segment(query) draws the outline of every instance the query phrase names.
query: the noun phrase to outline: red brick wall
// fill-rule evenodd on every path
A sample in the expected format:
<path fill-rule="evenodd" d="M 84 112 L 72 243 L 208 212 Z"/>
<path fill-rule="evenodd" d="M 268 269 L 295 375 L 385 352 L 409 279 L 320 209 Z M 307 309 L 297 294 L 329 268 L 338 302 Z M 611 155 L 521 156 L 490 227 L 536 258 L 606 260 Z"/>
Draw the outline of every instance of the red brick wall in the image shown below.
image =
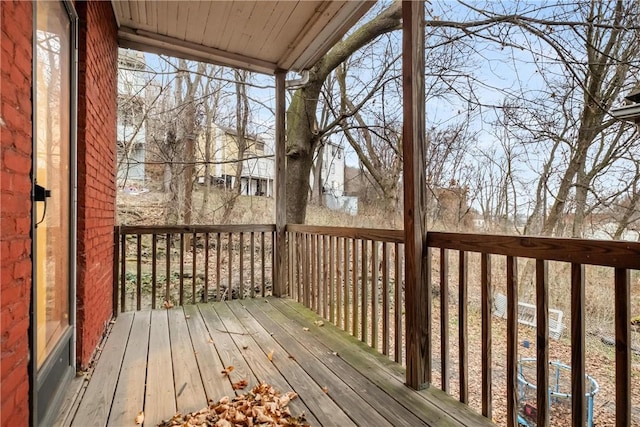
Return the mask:
<path fill-rule="evenodd" d="M 32 111 L 31 94 L 32 72 L 32 2 L 3 1 L 0 10 L 1 47 L 0 56 L 1 63 L 0 82 L 0 128 L 1 154 L 0 167 L 1 241 L 0 245 L 1 273 L 0 279 L 1 371 L 0 377 L 1 387 L 0 425 L 26 425 L 29 421 L 29 377 L 28 373 L 29 353 L 29 311 L 31 291 L 31 204 L 30 200 L 32 160 Z"/>
<path fill-rule="evenodd" d="M 117 87 L 117 32 L 115 19 L 110 2 L 77 2 L 76 6 L 80 19 L 78 123 L 78 213 L 77 354 L 80 367 L 86 367 L 112 315 L 112 286 L 113 234 L 115 219 L 116 101 Z"/>

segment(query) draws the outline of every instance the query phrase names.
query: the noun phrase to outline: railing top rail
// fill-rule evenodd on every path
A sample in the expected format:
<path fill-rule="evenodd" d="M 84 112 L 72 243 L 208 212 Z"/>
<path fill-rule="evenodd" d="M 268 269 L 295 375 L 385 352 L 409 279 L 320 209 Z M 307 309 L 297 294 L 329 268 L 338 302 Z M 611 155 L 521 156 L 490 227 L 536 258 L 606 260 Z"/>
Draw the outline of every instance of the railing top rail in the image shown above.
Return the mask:
<path fill-rule="evenodd" d="M 427 246 L 432 247 L 522 257 L 546 260 L 622 268 L 640 269 L 640 243 L 627 241 L 614 241 L 543 237 L 509 236 L 485 234 L 438 232 L 428 232 L 427 237 Z"/>
<path fill-rule="evenodd" d="M 343 227 L 335 227 L 293 224 L 287 224 L 286 229 L 287 232 L 293 232 L 325 235 L 339 237 L 397 243 L 404 243 L 404 230 L 381 229 L 365 228 Z"/>
<path fill-rule="evenodd" d="M 178 234 L 201 233 L 220 233 L 259 232 L 271 232 L 275 231 L 275 224 L 244 224 L 240 225 L 166 225 L 122 226 L 115 227 L 121 235 L 130 234 Z"/>

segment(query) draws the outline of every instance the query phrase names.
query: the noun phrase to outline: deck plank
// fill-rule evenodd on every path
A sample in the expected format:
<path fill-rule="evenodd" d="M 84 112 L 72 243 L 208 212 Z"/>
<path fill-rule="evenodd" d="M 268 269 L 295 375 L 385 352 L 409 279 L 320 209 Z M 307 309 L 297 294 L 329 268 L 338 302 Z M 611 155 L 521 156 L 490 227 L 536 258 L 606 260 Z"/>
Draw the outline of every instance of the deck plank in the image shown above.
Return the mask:
<path fill-rule="evenodd" d="M 277 321 L 270 315 L 275 314 L 269 304 L 260 302 L 254 303 L 249 302 L 247 307 L 256 320 L 273 333 L 273 337 L 285 347 L 296 359 L 298 363 L 317 383 L 326 387 L 327 393 L 352 419 L 358 420 L 357 424 L 365 426 L 381 426 L 402 425 L 408 427 L 426 425 L 414 416 L 414 423 L 408 423 L 399 422 L 398 414 L 391 413 L 390 408 L 383 404 L 384 411 L 389 418 L 385 418 L 373 404 L 382 393 L 374 384 L 366 381 L 357 382 L 364 377 L 351 368 L 342 371 L 343 376 L 338 376 L 325 365 L 332 359 L 340 359 L 326 348 L 313 354 L 308 346 L 309 341 L 299 325 L 293 330 L 287 331 L 280 323 L 286 320 L 284 316 Z M 304 338 L 299 343 L 293 335 Z M 352 389 L 349 384 L 357 388 Z M 360 389 L 360 394 L 355 390 Z"/>
<path fill-rule="evenodd" d="M 233 384 L 244 379 L 248 381 L 249 390 L 260 383 L 253 373 L 245 360 L 239 352 L 229 333 L 225 328 L 212 304 L 202 304 L 198 306 L 204 320 L 206 326 L 212 338 L 222 364 L 226 367 L 233 366 L 234 369 L 228 375 Z M 243 394 L 242 389 L 236 394 Z"/>
<path fill-rule="evenodd" d="M 286 362 L 282 355 L 287 354 L 286 350 L 279 346 L 265 329 L 262 325 L 258 324 L 255 320 L 239 302 L 229 302 L 230 308 L 239 321 L 251 336 L 256 346 L 263 350 L 263 358 L 267 359 L 267 355 L 269 351 L 274 350 L 274 355 L 273 362 L 269 362 L 281 376 L 267 379 L 268 382 L 281 392 L 294 391 L 298 392 L 301 390 L 295 390 L 292 384 L 291 378 L 297 378 L 301 373 L 295 362 L 287 357 Z M 320 425 L 312 410 L 305 404 L 305 399 L 328 399 L 321 391 L 316 389 L 313 394 L 305 394 L 294 400 L 289 405 L 294 416 L 304 413 L 307 421 L 312 425 Z M 311 404 L 312 408 L 321 406 Z"/>
<path fill-rule="evenodd" d="M 157 426 L 163 419 L 167 419 L 175 414 L 176 410 L 175 388 L 173 378 L 169 335 L 168 314 L 166 309 L 151 311 L 151 321 L 147 370 L 147 380 L 145 396 L 145 412 L 144 426 Z"/>
<path fill-rule="evenodd" d="M 82 427 L 89 425 L 98 426 L 106 426 L 118 379 L 117 374 L 120 370 L 134 317 L 133 313 L 123 313 L 118 318 L 112 329 L 103 349 L 99 362 L 96 366 L 77 412 L 71 425 Z"/>
<path fill-rule="evenodd" d="M 77 409 L 72 425 L 132 425 L 144 401 L 145 426 L 151 426 L 171 417 L 179 410 L 184 413 L 205 407 L 207 398 L 214 400 L 243 393 L 261 381 L 267 382 L 282 392 L 293 390 L 301 396 L 289 404 L 294 416 L 303 412 L 312 426 L 398 426 L 402 427 L 449 426 L 494 426 L 491 421 L 434 387 L 419 392 L 405 386 L 404 368 L 327 321 L 322 328 L 313 324 L 320 317 L 297 302 L 279 298 L 268 298 L 203 304 L 167 310 L 124 313 L 119 317 L 110 334 L 79 404 L 71 405 Z M 246 389 L 234 391 L 230 383 L 246 378 L 249 383 Z M 222 367 L 231 365 L 235 368 L 228 377 L 221 374 Z M 267 355 L 274 350 L 272 361 Z"/>
<path fill-rule="evenodd" d="M 174 381 L 176 392 L 176 398 L 177 410 L 183 413 L 193 412 L 207 406 L 207 400 L 198 365 L 195 357 L 194 350 L 188 328 L 185 313 L 181 307 L 176 309 L 168 310 L 169 326 L 169 335 L 170 339 L 173 368 Z"/>
<path fill-rule="evenodd" d="M 401 366 L 382 356 L 366 345 L 330 324 L 322 328 L 315 328 L 310 331 L 316 338 L 335 351 L 365 376 L 375 383 L 390 396 L 410 410 L 429 425 L 438 426 L 444 425 L 495 426 L 490 420 L 474 412 L 468 407 L 437 389 L 433 387 L 417 392 L 407 387 L 404 383 L 404 370 Z M 286 317 L 293 319 L 302 325 L 312 325 L 316 317 L 312 312 L 300 305 L 284 299 L 274 298 L 268 298 L 272 305 L 284 313 Z"/>
<path fill-rule="evenodd" d="M 255 303 L 247 306 L 258 322 L 273 332 L 276 340 L 281 340 L 290 351 L 295 351 L 296 358 L 306 371 L 316 371 L 318 366 L 324 366 L 332 371 L 333 379 L 328 381 L 329 393 L 345 410 L 351 410 L 355 406 L 357 410 L 353 415 L 358 420 L 365 420 L 365 425 L 389 425 L 410 427 L 427 426 L 420 419 L 385 393 L 369 380 L 340 357 L 305 332 L 300 333 L 302 326 L 294 321 L 290 321 L 278 310 L 267 303 Z M 372 412 L 377 413 L 376 420 L 372 419 Z M 342 387 L 349 389 L 345 392 L 339 393 Z M 382 421 L 377 417 L 386 417 Z M 300 355 L 306 355 L 303 359 Z"/>
<path fill-rule="evenodd" d="M 130 334 L 131 339 L 128 341 L 110 414 L 108 424 L 118 426 L 131 424 L 139 412 L 143 410 L 144 402 L 146 375 L 147 355 L 151 317 L 151 312 L 136 312 Z"/>
<path fill-rule="evenodd" d="M 221 375 L 221 372 L 224 368 L 215 347 L 214 342 L 207 329 L 201 314 L 196 305 L 186 305 L 184 309 L 185 314 L 189 316 L 187 323 L 197 362 L 207 398 L 216 401 L 225 396 L 231 397 L 235 394 L 228 377 Z"/>
<path fill-rule="evenodd" d="M 231 336 L 237 346 L 238 350 L 245 359 L 260 382 L 266 382 L 282 393 L 293 390 L 287 380 L 268 358 L 269 352 L 273 350 L 275 357 L 280 357 L 287 352 L 280 348 L 263 328 L 251 329 L 239 320 L 238 316 L 246 315 L 246 311 L 240 304 L 232 303 L 233 310 L 225 303 L 215 305 L 215 309 L 228 330 L 234 332 Z M 307 421 L 318 424 L 310 409 L 299 398 L 290 402 L 289 406 L 293 415 L 305 414 Z M 262 335 L 256 338 L 258 334 Z"/>

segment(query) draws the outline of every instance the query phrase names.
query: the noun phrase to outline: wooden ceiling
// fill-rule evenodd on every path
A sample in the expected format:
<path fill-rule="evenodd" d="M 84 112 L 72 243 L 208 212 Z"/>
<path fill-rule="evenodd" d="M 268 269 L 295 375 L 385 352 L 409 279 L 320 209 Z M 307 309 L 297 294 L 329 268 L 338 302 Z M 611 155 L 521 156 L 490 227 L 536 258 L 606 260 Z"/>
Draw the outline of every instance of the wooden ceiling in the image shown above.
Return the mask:
<path fill-rule="evenodd" d="M 160 53 L 271 74 L 278 70 L 301 71 L 308 68 L 338 41 L 375 2 L 369 1 L 168 1 L 143 0 L 111 0 L 119 27 L 119 42 L 121 46 L 149 52 Z"/>

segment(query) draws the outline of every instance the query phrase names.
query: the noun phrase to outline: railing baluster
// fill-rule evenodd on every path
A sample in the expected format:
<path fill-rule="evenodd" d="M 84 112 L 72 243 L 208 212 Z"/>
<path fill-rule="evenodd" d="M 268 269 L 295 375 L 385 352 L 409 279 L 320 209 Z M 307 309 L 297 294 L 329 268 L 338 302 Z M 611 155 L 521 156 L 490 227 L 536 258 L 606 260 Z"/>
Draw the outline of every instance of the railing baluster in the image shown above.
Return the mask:
<path fill-rule="evenodd" d="M 232 283 L 233 265 L 233 233 L 229 232 L 227 237 L 228 249 L 228 281 L 227 286 L 226 297 L 228 300 L 232 300 L 233 282 Z"/>
<path fill-rule="evenodd" d="M 584 316 L 585 312 L 584 308 L 585 296 L 584 265 L 581 264 L 571 263 L 571 348 L 572 406 L 572 425 L 575 427 L 580 427 L 584 426 L 586 422 L 585 415 L 585 338 L 584 332 L 585 322 Z"/>
<path fill-rule="evenodd" d="M 631 322 L 630 301 L 630 277 L 629 270 L 620 268 L 616 268 L 614 272 L 615 290 L 615 322 L 616 376 L 616 427 L 629 426 L 631 423 L 631 344 L 631 331 L 630 326 Z"/>
<path fill-rule="evenodd" d="M 261 231 L 260 236 L 261 234 L 261 240 L 260 244 L 261 248 L 261 295 L 263 298 L 266 294 L 265 267 L 265 233 Z"/>
<path fill-rule="evenodd" d="M 357 279 L 358 261 L 358 247 L 356 239 L 352 239 L 352 291 L 351 295 L 352 299 L 352 311 L 351 315 L 352 319 L 352 335 L 357 338 L 358 335 L 359 318 L 358 313 L 358 287 Z"/>
<path fill-rule="evenodd" d="M 328 267 L 329 269 L 328 260 L 328 250 L 329 252 L 328 243 L 328 236 L 324 235 L 321 240 L 323 245 L 322 254 L 322 314 L 323 318 L 328 319 Z"/>
<path fill-rule="evenodd" d="M 316 259 L 316 275 L 315 290 L 314 294 L 315 298 L 315 310 L 317 314 L 321 315 L 321 303 L 322 269 L 322 238 L 319 234 L 315 234 L 316 252 L 315 251 Z"/>
<path fill-rule="evenodd" d="M 168 233 L 166 235 L 166 261 L 165 278 L 166 282 L 164 302 L 169 303 L 171 302 L 170 290 L 170 286 L 171 258 L 171 244 L 172 234 Z"/>
<path fill-rule="evenodd" d="M 341 324 L 343 319 L 342 315 L 343 287 L 343 275 L 344 275 L 342 258 L 343 254 L 343 243 L 344 238 L 340 237 L 337 237 L 335 242 L 336 246 L 336 269 L 335 286 L 336 304 L 335 302 L 336 311 L 335 315 L 336 321 L 336 325 L 345 329 L 343 324 Z"/>
<path fill-rule="evenodd" d="M 197 250 L 196 245 L 197 235 L 194 231 L 192 238 L 192 304 L 196 303 L 196 279 L 197 257 Z"/>
<path fill-rule="evenodd" d="M 402 288 L 402 277 L 401 277 L 403 269 L 401 263 L 401 253 L 402 247 L 399 243 L 395 243 L 394 277 L 394 361 L 397 363 L 402 363 L 403 354 L 402 353 L 403 344 L 402 331 L 402 312 L 403 302 L 402 297 L 403 293 Z"/>
<path fill-rule="evenodd" d="M 379 271 L 378 269 L 379 257 L 377 241 L 371 241 L 372 248 L 371 267 L 371 283 L 372 287 L 371 294 L 371 346 L 376 350 L 378 350 L 378 297 L 378 281 Z"/>
<path fill-rule="evenodd" d="M 294 284 L 294 275 L 295 263 L 293 262 L 294 258 L 294 251 L 295 249 L 293 239 L 293 234 L 289 232 L 286 233 L 287 254 L 288 286 L 288 288 L 285 293 L 292 299 L 296 299 Z"/>
<path fill-rule="evenodd" d="M 312 255 L 312 242 L 311 235 L 305 232 L 304 237 L 304 245 L 305 249 L 303 252 L 303 256 L 304 260 L 303 264 L 304 268 L 304 279 L 303 283 L 304 291 L 304 303 L 307 308 L 312 309 L 311 303 L 312 303 L 311 293 L 313 274 L 313 261 L 314 257 Z"/>
<path fill-rule="evenodd" d="M 302 240 L 302 235 L 299 233 L 295 233 L 296 239 L 296 274 L 297 296 L 297 301 L 302 302 L 302 279 L 301 273 L 303 272 L 303 268 L 302 247 L 301 248 Z"/>
<path fill-rule="evenodd" d="M 239 299 L 244 299 L 244 233 L 240 231 L 239 236 Z"/>
<path fill-rule="evenodd" d="M 548 350 L 549 340 L 548 303 L 548 263 L 544 260 L 536 260 L 536 315 L 537 319 L 536 330 L 536 350 L 537 372 L 536 376 L 537 394 L 537 426 L 546 427 L 549 425 L 549 413 L 548 409 L 549 401 L 548 389 L 549 377 L 549 354 Z"/>
<path fill-rule="evenodd" d="M 486 253 L 481 253 L 481 305 L 482 329 L 481 333 L 482 337 L 482 397 L 482 415 L 490 419 L 492 418 L 491 396 L 492 390 L 492 380 L 491 333 L 491 309 L 492 305 L 491 282 L 491 273 L 490 254 Z"/>
<path fill-rule="evenodd" d="M 250 279 L 251 286 L 250 295 L 251 299 L 255 297 L 255 239 L 254 232 L 251 232 L 250 235 Z"/>
<path fill-rule="evenodd" d="M 218 232 L 216 236 L 216 287 L 217 301 L 221 301 L 221 233 Z"/>
<path fill-rule="evenodd" d="M 343 290 L 344 294 L 343 301 L 343 329 L 348 332 L 349 328 L 349 279 L 349 249 L 350 247 L 348 238 L 344 238 L 343 241 L 344 248 L 343 269 L 344 270 L 343 277 L 344 283 Z"/>
<path fill-rule="evenodd" d="M 142 290 L 141 286 L 142 282 L 141 259 L 142 255 L 141 250 L 141 244 L 142 236 L 139 234 L 137 234 L 136 255 L 136 310 L 141 310 L 141 296 Z"/>
<path fill-rule="evenodd" d="M 386 242 L 382 242 L 382 314 L 381 312 L 382 320 L 382 354 L 389 356 L 389 336 L 390 320 L 389 307 L 390 303 L 389 298 L 389 244 Z"/>
<path fill-rule="evenodd" d="M 507 278 L 507 371 L 507 424 L 515 426 L 517 425 L 517 366 L 518 317 L 517 267 L 517 258 L 511 256 L 507 256 L 506 260 Z"/>
<path fill-rule="evenodd" d="M 440 318 L 441 340 L 441 386 L 443 391 L 448 393 L 450 388 L 449 371 L 449 329 L 448 324 L 449 320 L 448 283 L 449 270 L 448 255 L 447 249 L 441 248 L 440 253 Z"/>
<path fill-rule="evenodd" d="M 114 226 L 114 246 L 113 248 L 114 252 L 113 263 L 113 297 L 112 306 L 113 314 L 116 318 L 120 310 L 118 306 L 119 302 L 119 292 L 120 284 L 119 280 L 120 258 L 120 239 L 121 235 L 120 233 L 121 229 L 120 226 Z"/>
<path fill-rule="evenodd" d="M 368 315 L 367 301 L 369 292 L 367 288 L 368 276 L 368 247 L 366 239 L 361 239 L 361 279 L 360 284 L 361 298 L 361 302 L 360 306 L 361 310 L 361 341 L 367 343 Z"/>
<path fill-rule="evenodd" d="M 459 358 L 460 394 L 459 401 L 465 404 L 469 402 L 468 391 L 468 308 L 468 254 L 464 251 L 459 251 L 459 270 L 458 275 L 459 297 L 459 302 L 458 306 L 459 312 L 459 333 L 458 337 L 459 341 Z"/>
<path fill-rule="evenodd" d="M 154 232 L 152 235 L 152 288 L 151 303 L 152 309 L 156 309 L 156 292 L 157 270 L 156 264 L 157 262 L 157 236 Z"/>
<path fill-rule="evenodd" d="M 208 303 L 209 285 L 209 246 L 210 242 L 209 241 L 209 236 L 210 236 L 209 232 L 205 232 L 205 242 L 204 265 L 204 287 L 203 302 Z"/>
<path fill-rule="evenodd" d="M 179 304 L 181 307 L 184 303 L 183 297 L 184 299 L 184 234 L 182 231 L 180 234 L 180 258 L 179 275 L 180 273 L 179 282 Z"/>
<path fill-rule="evenodd" d="M 311 301 L 311 309 L 317 312 L 316 307 L 316 298 L 317 276 L 317 268 L 316 259 L 317 245 L 317 236 L 313 234 L 309 235 L 311 247 L 311 291 L 310 295 Z"/>
<path fill-rule="evenodd" d="M 126 250 L 126 242 L 127 236 L 125 232 L 121 236 L 121 261 L 122 259 L 120 280 L 121 280 L 120 287 L 121 285 L 120 294 L 121 312 L 124 312 L 126 308 L 125 306 L 126 300 L 126 265 L 127 261 Z"/>
<path fill-rule="evenodd" d="M 334 267 L 335 255 L 335 239 L 333 236 L 329 236 L 329 276 L 328 283 L 329 287 L 328 291 L 329 305 L 329 318 L 330 322 L 335 323 L 335 298 L 334 291 L 335 285 L 334 281 L 335 275 Z"/>

